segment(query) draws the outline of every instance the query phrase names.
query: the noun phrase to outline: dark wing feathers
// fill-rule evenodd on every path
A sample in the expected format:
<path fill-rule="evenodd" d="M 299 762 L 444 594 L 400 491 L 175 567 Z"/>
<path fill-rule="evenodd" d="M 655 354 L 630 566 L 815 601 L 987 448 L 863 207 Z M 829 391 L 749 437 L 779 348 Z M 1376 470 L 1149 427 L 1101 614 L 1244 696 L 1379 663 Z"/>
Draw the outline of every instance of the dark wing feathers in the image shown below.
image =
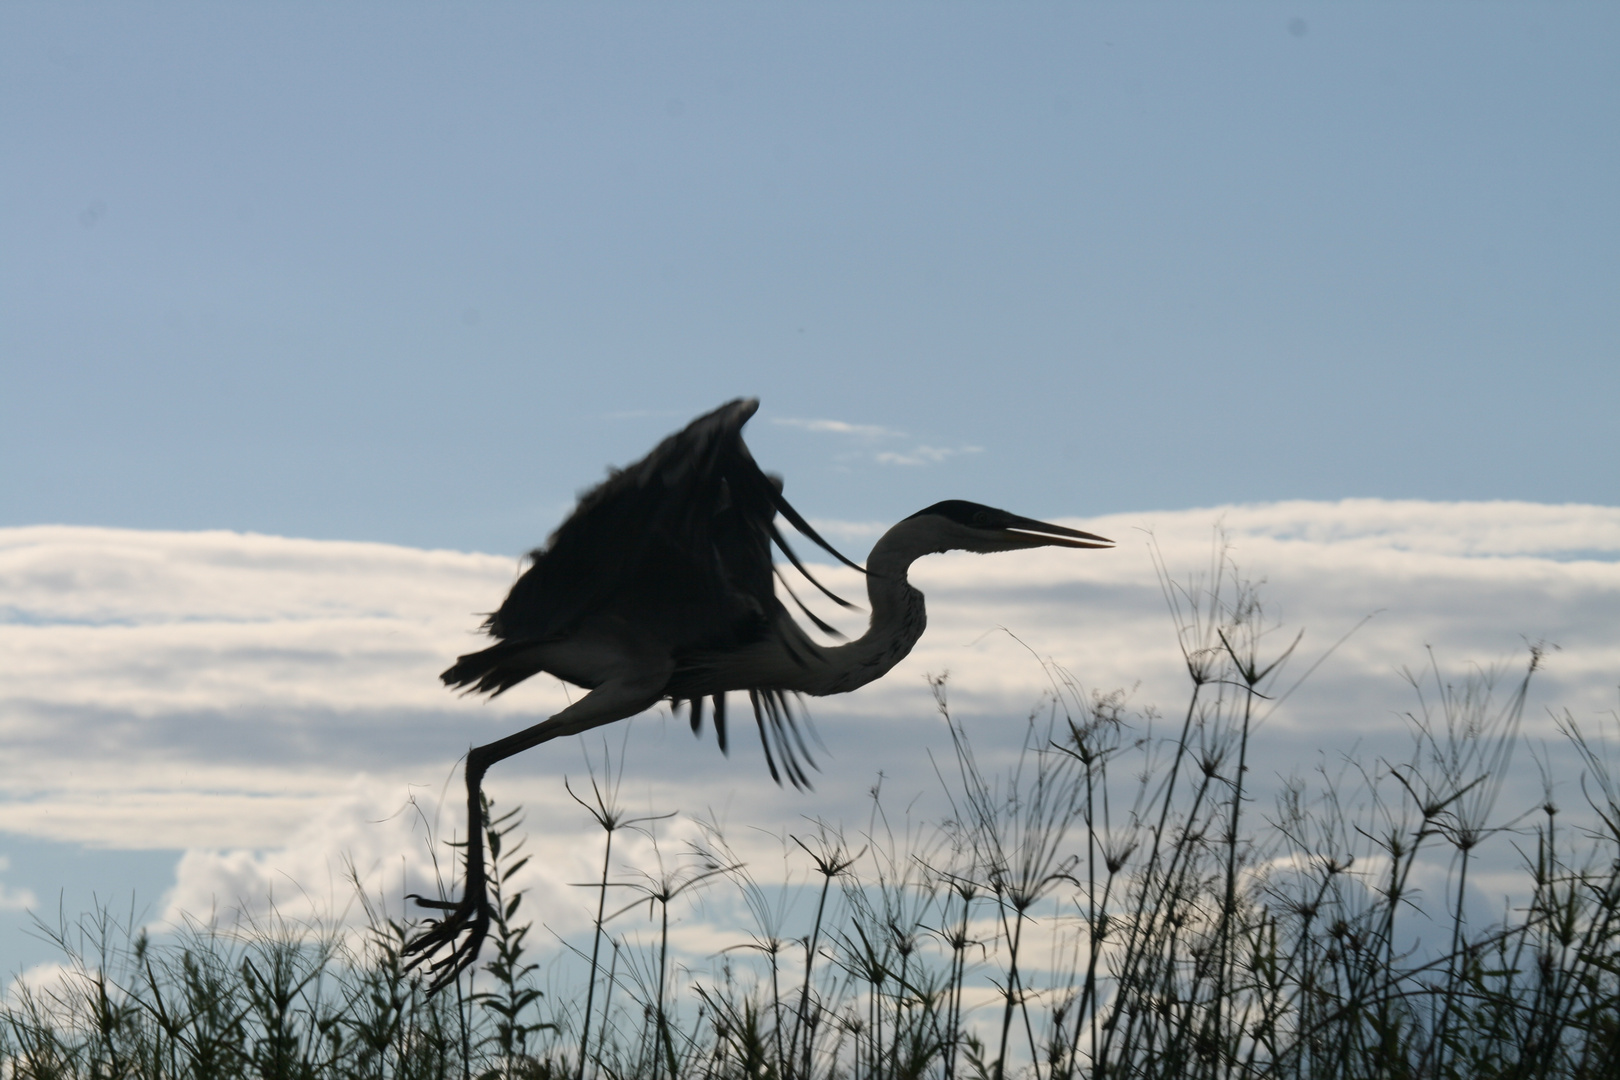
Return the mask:
<path fill-rule="evenodd" d="M 587 616 L 611 609 L 633 614 L 656 633 L 671 635 L 679 647 L 726 647 L 763 632 L 777 608 L 772 582 L 771 543 L 782 542 L 772 520 L 779 511 L 815 542 L 847 563 L 781 496 L 780 481 L 761 472 L 741 439 L 741 429 L 757 408 L 757 400 L 739 399 L 699 418 L 666 439 L 642 460 L 617 472 L 581 497 L 576 509 L 544 546 L 487 626 L 494 637 L 549 640 L 567 636 Z M 795 554 L 788 552 L 791 561 L 814 581 Z"/>
<path fill-rule="evenodd" d="M 726 695 L 722 693 L 713 697 L 714 713 L 714 724 L 718 744 L 723 754 L 729 755 L 727 720 Z"/>
<path fill-rule="evenodd" d="M 781 772 L 786 772 L 788 779 L 796 789 L 806 790 L 812 787 L 803 765 L 816 767 L 792 710 L 789 695 L 779 690 L 749 690 L 749 696 L 770 774 L 779 785 L 782 781 Z M 777 770 L 776 755 L 782 757 L 782 771 Z"/>
<path fill-rule="evenodd" d="M 775 576 L 794 603 L 806 617 L 810 619 L 817 628 L 828 635 L 840 639 L 845 639 L 846 635 L 819 617 L 801 601 L 783 575 L 778 570 Z M 841 598 L 833 597 L 842 603 Z"/>
<path fill-rule="evenodd" d="M 843 555 L 830 545 L 782 496 L 782 484 L 780 478 L 768 476 L 772 483 L 772 500 L 775 507 L 796 529 L 850 568 L 865 573 L 864 568 Z M 846 606 L 851 606 L 833 595 L 833 598 Z M 794 565 L 803 570 L 795 558 Z M 783 543 L 784 552 L 789 549 Z"/>
<path fill-rule="evenodd" d="M 773 589 L 772 543 L 821 591 L 845 607 L 851 606 L 818 582 L 784 540 L 773 521 L 778 513 L 809 539 L 846 564 L 861 569 L 824 540 L 783 497 L 781 480 L 760 470 L 741 438 L 742 427 L 758 408 L 757 399 L 737 399 L 699 418 L 665 439 L 647 455 L 581 495 L 576 509 L 532 556 L 533 562 L 485 626 L 502 643 L 463 658 L 442 676 L 449 684 L 497 694 L 539 670 L 521 663 L 526 644 L 566 639 L 594 616 L 612 615 L 626 620 L 669 646 L 678 661 L 684 653 L 723 651 L 761 640 L 780 618 L 788 618 Z M 781 780 L 774 756 L 782 757 L 791 783 L 804 785 L 804 745 L 786 698 L 777 692 L 751 694 L 772 774 Z M 722 749 L 726 746 L 724 696 L 715 698 L 714 720 Z M 702 723 L 701 704 L 689 702 L 694 730 Z M 793 596 L 794 601 L 822 630 L 832 630 Z"/>
<path fill-rule="evenodd" d="M 642 597 L 643 606 L 669 600 L 674 588 L 683 593 L 726 588 L 715 559 L 692 541 L 696 529 L 691 519 L 714 507 L 717 485 L 694 482 L 697 472 L 690 459 L 695 453 L 712 457 L 718 426 L 712 413 L 665 441 L 639 463 L 612 473 L 606 481 L 582 495 L 575 511 L 532 556 L 533 562 L 488 624 L 491 635 L 501 638 L 560 639 L 575 631 L 586 616 L 621 606 L 627 591 L 641 587 L 652 562 L 679 576 L 666 575 L 659 596 Z"/>

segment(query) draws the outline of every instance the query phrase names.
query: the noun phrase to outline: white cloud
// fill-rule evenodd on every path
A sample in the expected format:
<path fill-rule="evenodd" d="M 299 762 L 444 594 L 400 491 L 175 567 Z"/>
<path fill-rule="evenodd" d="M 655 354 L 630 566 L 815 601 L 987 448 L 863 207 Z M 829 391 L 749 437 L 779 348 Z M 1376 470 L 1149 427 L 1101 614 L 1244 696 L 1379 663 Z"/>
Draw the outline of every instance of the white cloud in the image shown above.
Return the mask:
<path fill-rule="evenodd" d="M 0 911 L 25 911 L 38 906 L 38 899 L 31 889 L 11 887 L 0 880 Z M 10 867 L 10 858 L 0 854 L 0 874 L 4 874 Z"/>
<path fill-rule="evenodd" d="M 908 449 L 840 454 L 842 460 L 850 461 L 866 458 L 881 465 L 922 466 L 939 464 L 957 456 L 983 452 L 983 447 L 971 445 L 952 447 L 942 447 L 925 444 L 918 444 Z M 773 423 L 819 433 L 829 433 L 854 437 L 866 443 L 907 438 L 905 432 L 874 425 L 861 425 L 830 419 L 774 418 Z"/>
<path fill-rule="evenodd" d="M 976 446 L 964 446 L 953 448 L 936 447 L 927 445 L 918 445 L 906 452 L 881 452 L 875 455 L 874 459 L 881 464 L 909 466 L 917 466 L 941 463 L 955 456 L 982 452 L 983 448 Z"/>
<path fill-rule="evenodd" d="M 890 526 L 890 522 L 854 522 L 811 517 L 808 522 L 823 536 L 842 538 L 847 541 L 860 541 L 875 542 Z"/>
<path fill-rule="evenodd" d="M 0 821 L 13 833 L 121 848 L 186 848 L 167 914 L 263 903 L 342 910 L 346 852 L 374 887 L 394 898 L 432 882 L 424 834 L 407 800 L 440 817 L 440 835 L 459 828 L 456 759 L 468 747 L 536 721 L 578 693 L 540 679 L 493 703 L 446 694 L 436 676 L 454 655 L 478 646 L 478 613 L 496 605 L 520 567 L 506 557 L 233 534 L 42 527 L 0 530 L 0 654 L 8 658 L 0 690 Z M 889 676 L 855 694 L 810 702 L 826 749 L 815 792 L 797 794 L 768 782 L 741 702 L 734 701 L 731 762 L 662 711 L 605 732 L 612 747 L 626 739 L 625 799 L 632 813 L 715 812 L 750 858 L 780 859 L 778 836 L 813 817 L 862 822 L 866 792 L 880 770 L 891 794 L 935 790 L 928 750 L 947 747 L 924 676 L 950 670 L 953 702 L 989 762 L 1015 749 L 1047 675 L 1029 650 L 1059 662 L 1091 688 L 1131 687 L 1133 702 L 1175 708 L 1185 679 L 1148 546 L 1149 529 L 1175 577 L 1210 566 L 1212 525 L 1223 522 L 1234 557 L 1284 625 L 1307 629 L 1302 655 L 1313 656 L 1377 612 L 1259 732 L 1254 773 L 1261 779 L 1346 752 L 1405 754 L 1401 715 L 1414 701 L 1396 672 L 1423 664 L 1430 645 L 1450 671 L 1507 660 L 1541 637 L 1558 644 L 1536 686 L 1526 731 L 1557 740 L 1546 708 L 1567 708 L 1589 728 L 1614 712 L 1620 665 L 1620 508 L 1500 503 L 1448 504 L 1357 500 L 1218 508 L 1072 521 L 1120 542 L 1116 551 L 1048 550 L 996 556 L 951 555 L 920 561 L 912 579 L 929 597 L 929 633 Z M 501 804 L 526 807 L 538 906 L 559 929 L 574 925 L 581 890 L 599 871 L 600 834 L 558 781 L 585 774 L 581 749 L 602 746 L 596 737 L 555 743 L 497 766 L 488 787 Z M 839 594 L 862 596 L 859 574 L 831 566 L 816 572 Z M 650 839 L 623 836 L 628 860 L 648 858 Z M 666 855 L 690 837 L 672 822 L 661 835 Z M 821 609 L 854 634 L 864 616 Z M 1562 773 L 1566 803 L 1579 802 L 1574 774 Z M 1527 755 L 1518 784 L 1539 784 Z M 873 535 L 866 524 L 841 535 Z"/>
<path fill-rule="evenodd" d="M 829 419 L 777 417 L 770 421 L 775 424 L 818 433 L 829 433 L 853 436 L 868 440 L 887 438 L 903 438 L 905 433 L 877 425 L 864 425 Z"/>
<path fill-rule="evenodd" d="M 167 897 L 161 919 L 178 923 L 186 913 L 222 912 L 258 917 L 271 910 L 294 920 L 339 919 L 354 906 L 356 882 L 370 893 L 399 897 L 409 893 L 438 894 L 427 834 L 439 821 L 437 792 L 409 792 L 402 797 L 393 785 L 356 776 L 344 790 L 306 808 L 304 817 L 273 849 L 191 848 L 180 861 L 176 886 Z"/>
<path fill-rule="evenodd" d="M 70 964 L 54 961 L 31 966 L 13 977 L 8 984 L 4 998 L 6 1007 L 19 1010 L 29 999 L 41 1005 L 48 1005 L 53 1002 L 75 1000 L 88 992 L 82 972 Z"/>

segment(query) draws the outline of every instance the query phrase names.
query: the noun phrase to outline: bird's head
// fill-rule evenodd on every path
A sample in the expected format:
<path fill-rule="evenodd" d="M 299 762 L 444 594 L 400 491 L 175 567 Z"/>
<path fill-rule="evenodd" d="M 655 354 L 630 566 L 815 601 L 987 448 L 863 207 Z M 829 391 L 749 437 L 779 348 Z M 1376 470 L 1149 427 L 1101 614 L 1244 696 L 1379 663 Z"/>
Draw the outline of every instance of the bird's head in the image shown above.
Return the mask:
<path fill-rule="evenodd" d="M 925 508 L 906 520 L 915 528 L 926 532 L 930 547 L 937 552 L 961 550 L 979 553 L 990 553 L 1048 546 L 1061 546 L 1079 548 L 1111 548 L 1114 542 L 1093 534 L 1020 516 L 988 506 L 963 500 L 946 500 Z"/>

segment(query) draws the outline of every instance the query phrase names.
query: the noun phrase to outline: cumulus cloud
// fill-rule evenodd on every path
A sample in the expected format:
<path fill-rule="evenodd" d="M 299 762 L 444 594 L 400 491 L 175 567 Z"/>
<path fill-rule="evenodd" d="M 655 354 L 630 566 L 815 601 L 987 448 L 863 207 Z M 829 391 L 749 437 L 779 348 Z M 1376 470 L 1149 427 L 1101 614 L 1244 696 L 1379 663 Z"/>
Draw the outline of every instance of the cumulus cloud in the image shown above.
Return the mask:
<path fill-rule="evenodd" d="M 42 1004 L 74 1000 L 82 996 L 86 990 L 83 972 L 75 966 L 57 961 L 52 961 L 31 966 L 18 974 L 7 984 L 4 1001 L 9 1008 L 24 1009 L 30 1000 Z"/>
<path fill-rule="evenodd" d="M 318 804 L 305 808 L 305 816 L 272 848 L 191 848 L 178 865 L 176 887 L 167 897 L 162 919 L 177 923 L 190 913 L 224 914 L 228 921 L 260 917 L 271 910 L 286 918 L 302 921 L 341 919 L 354 905 L 357 887 L 372 895 L 402 897 L 408 894 L 439 895 L 440 876 L 433 861 L 432 839 L 439 826 L 445 829 L 440 839 L 460 838 L 465 833 L 440 820 L 437 792 L 426 790 L 400 792 L 394 785 L 359 776 Z"/>
<path fill-rule="evenodd" d="M 0 530 L 0 649 L 8 663 L 0 688 L 0 821 L 9 832 L 118 848 L 186 848 L 165 915 L 274 904 L 341 910 L 350 859 L 369 888 L 395 898 L 435 886 L 426 821 L 441 838 L 459 829 L 458 755 L 557 710 L 579 691 L 539 678 L 494 702 L 447 695 L 436 676 L 454 655 L 478 647 L 477 626 L 521 569 L 508 557 L 247 535 L 41 527 Z M 577 884 L 595 878 L 599 834 L 560 784 L 566 774 L 580 791 L 589 749 L 599 772 L 604 744 L 623 756 L 623 799 L 630 813 L 708 815 L 726 827 L 743 854 L 769 862 L 807 818 L 864 821 L 866 794 L 877 776 L 899 797 L 938 788 L 928 753 L 949 753 L 925 676 L 950 671 L 952 702 L 989 762 L 1016 751 L 1053 659 L 1089 689 L 1126 689 L 1135 704 L 1175 708 L 1186 682 L 1153 555 L 1179 580 L 1209 572 L 1219 523 L 1230 559 L 1262 587 L 1279 648 L 1303 627 L 1302 659 L 1319 655 L 1373 614 L 1265 725 L 1256 740 L 1256 782 L 1351 751 L 1404 756 L 1412 694 L 1398 673 L 1435 653 L 1448 673 L 1522 658 L 1526 642 L 1555 642 L 1526 718 L 1529 735 L 1557 740 L 1549 708 L 1594 726 L 1613 714 L 1620 664 L 1620 508 L 1348 500 L 1122 515 L 1067 522 L 1120 541 L 1116 551 L 1045 550 L 987 557 L 957 554 L 919 561 L 912 581 L 928 595 L 930 628 L 916 650 L 885 679 L 851 695 L 810 702 L 824 750 L 815 792 L 780 790 L 767 780 L 742 709 L 734 708 L 731 762 L 664 709 L 584 739 L 560 741 L 497 766 L 488 787 L 500 804 L 525 806 L 539 906 L 560 929 L 584 915 Z M 675 822 L 624 841 L 627 862 L 680 851 L 694 837 Z M 859 574 L 834 566 L 816 571 L 840 595 L 863 596 Z M 864 616 L 822 611 L 853 635 Z M 1579 800 L 1573 774 L 1557 774 L 1569 802 Z M 871 537 L 876 529 L 857 523 L 840 535 Z M 1518 781 L 1540 784 L 1532 767 Z"/>

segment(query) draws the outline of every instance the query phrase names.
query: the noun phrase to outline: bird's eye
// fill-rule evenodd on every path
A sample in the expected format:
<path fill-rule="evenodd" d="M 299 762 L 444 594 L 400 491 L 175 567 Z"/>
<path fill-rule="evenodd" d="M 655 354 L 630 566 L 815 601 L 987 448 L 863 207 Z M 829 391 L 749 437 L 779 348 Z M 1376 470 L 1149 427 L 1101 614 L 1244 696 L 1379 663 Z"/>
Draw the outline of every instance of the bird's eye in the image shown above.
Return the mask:
<path fill-rule="evenodd" d="M 973 524 L 981 526 L 987 526 L 990 522 L 990 516 L 988 512 L 981 510 L 973 514 Z"/>

